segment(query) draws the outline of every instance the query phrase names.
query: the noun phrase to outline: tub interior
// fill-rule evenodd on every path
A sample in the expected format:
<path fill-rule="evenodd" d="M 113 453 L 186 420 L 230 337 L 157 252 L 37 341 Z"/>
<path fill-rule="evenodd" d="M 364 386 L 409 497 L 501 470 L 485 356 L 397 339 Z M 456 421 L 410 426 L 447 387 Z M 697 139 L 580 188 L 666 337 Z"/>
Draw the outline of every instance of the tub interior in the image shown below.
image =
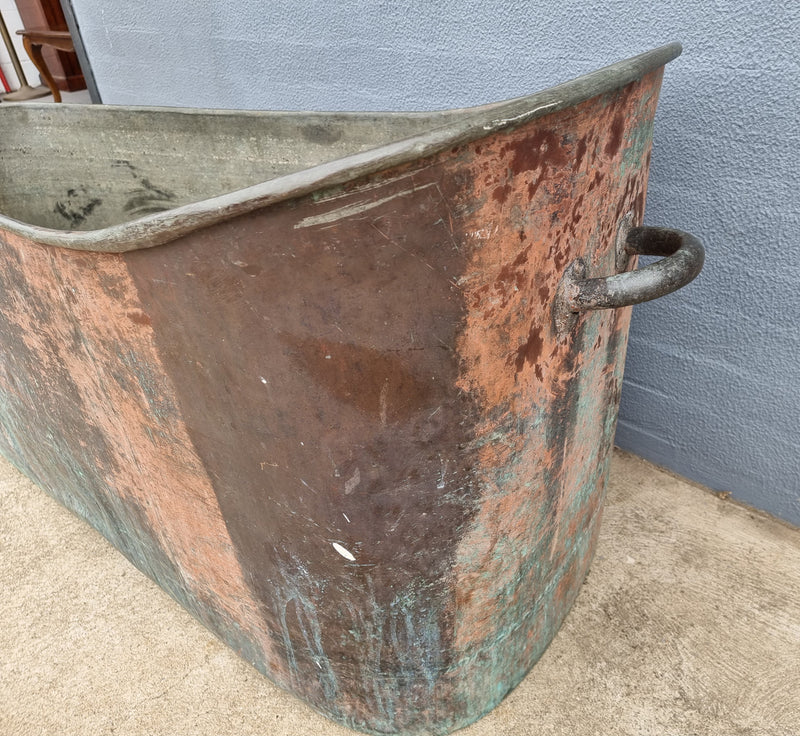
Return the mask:
<path fill-rule="evenodd" d="M 230 192 L 357 152 L 422 133 L 446 123 L 452 113 L 409 114 L 297 113 L 274 113 L 121 108 L 112 106 L 52 105 L 3 105 L 0 115 L 0 214 L 28 224 L 60 230 L 93 230 L 133 220 L 143 216 Z"/>

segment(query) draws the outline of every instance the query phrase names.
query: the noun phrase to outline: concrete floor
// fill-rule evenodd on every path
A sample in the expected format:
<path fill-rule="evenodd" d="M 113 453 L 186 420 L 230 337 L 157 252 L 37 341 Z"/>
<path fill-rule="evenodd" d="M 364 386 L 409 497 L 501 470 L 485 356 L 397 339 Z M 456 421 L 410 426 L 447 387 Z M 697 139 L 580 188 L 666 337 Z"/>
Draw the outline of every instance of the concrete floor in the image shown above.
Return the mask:
<path fill-rule="evenodd" d="M 614 460 L 598 555 L 574 609 L 540 663 L 492 714 L 460 733 L 466 736 L 618 736 L 800 736 L 800 532 L 667 474 L 637 458 L 618 452 Z M 0 460 L 0 734 L 19 736 L 249 736 L 344 736 L 354 733 L 331 723 L 274 686 L 229 651 L 95 533 Z"/>
<path fill-rule="evenodd" d="M 84 89 L 73 92 L 61 91 L 62 103 L 81 104 L 91 104 L 91 99 L 88 90 Z M 29 100 L 29 102 L 48 102 L 53 103 L 54 101 L 52 94 L 47 94 L 47 95 Z M 4 96 L 0 94 L 0 101 L 3 101 Z M 14 100 L 8 100 L 8 102 L 12 102 Z"/>

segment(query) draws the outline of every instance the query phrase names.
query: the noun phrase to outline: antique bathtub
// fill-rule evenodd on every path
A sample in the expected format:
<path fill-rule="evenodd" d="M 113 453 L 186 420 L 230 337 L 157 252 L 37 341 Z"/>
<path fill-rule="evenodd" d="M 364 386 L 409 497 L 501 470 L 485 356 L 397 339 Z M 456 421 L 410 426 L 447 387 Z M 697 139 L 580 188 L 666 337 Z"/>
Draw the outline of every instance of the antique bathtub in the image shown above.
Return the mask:
<path fill-rule="evenodd" d="M 373 733 L 445 733 L 475 720 L 502 700 L 539 658 L 572 605 L 593 556 L 617 412 L 631 304 L 669 292 L 693 279 L 702 266 L 703 248 L 687 233 L 642 227 L 653 120 L 664 65 L 681 51 L 672 44 L 530 97 L 466 110 L 410 114 L 271 113 L 30 104 L 0 106 L 0 449 L 19 469 L 83 518 L 262 673 L 338 722 Z M 634 271 L 639 252 L 666 257 Z"/>

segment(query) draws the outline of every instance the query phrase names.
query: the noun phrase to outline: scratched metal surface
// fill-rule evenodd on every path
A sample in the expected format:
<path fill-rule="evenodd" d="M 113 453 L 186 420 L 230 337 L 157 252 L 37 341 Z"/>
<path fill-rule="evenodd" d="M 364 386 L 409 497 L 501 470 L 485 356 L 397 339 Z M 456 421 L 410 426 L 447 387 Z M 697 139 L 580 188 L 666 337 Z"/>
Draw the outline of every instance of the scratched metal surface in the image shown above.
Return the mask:
<path fill-rule="evenodd" d="M 87 520 L 189 610 L 270 678 L 340 723 L 374 733 L 446 733 L 474 720 L 497 704 L 539 658 L 567 613 L 592 561 L 616 419 L 630 310 L 585 313 L 566 340 L 555 335 L 550 308 L 566 265 L 581 256 L 596 276 L 614 272 L 616 228 L 628 213 L 641 223 L 654 116 L 661 76 L 660 67 L 617 89 L 429 156 L 273 204 L 177 238 L 167 246 L 112 253 L 91 253 L 41 245 L 7 229 L 1 232 L 0 439 L 3 453 L 47 491 Z"/>

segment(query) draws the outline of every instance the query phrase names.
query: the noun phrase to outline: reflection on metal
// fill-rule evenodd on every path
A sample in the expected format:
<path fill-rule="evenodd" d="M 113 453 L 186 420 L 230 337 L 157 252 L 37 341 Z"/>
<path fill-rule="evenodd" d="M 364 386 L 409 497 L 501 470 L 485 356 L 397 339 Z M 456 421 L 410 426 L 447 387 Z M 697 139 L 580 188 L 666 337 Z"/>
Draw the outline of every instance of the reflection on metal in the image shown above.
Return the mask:
<path fill-rule="evenodd" d="M 615 426 L 630 310 L 599 308 L 649 298 L 698 268 L 700 254 L 690 237 L 641 227 L 653 122 L 663 65 L 680 52 L 674 44 L 531 97 L 469 110 L 423 114 L 311 114 L 3 105 L 0 182 L 0 448 L 18 467 L 90 523 L 204 623 L 273 680 L 342 724 L 374 733 L 445 733 L 475 720 L 503 699 L 539 658 L 571 606 L 593 556 Z M 643 287 L 645 269 L 614 277 L 622 222 L 630 250 L 667 255 Z M 571 324 L 565 333 L 553 318 L 560 303 Z M 567 286 L 563 276 L 584 265 Z"/>

